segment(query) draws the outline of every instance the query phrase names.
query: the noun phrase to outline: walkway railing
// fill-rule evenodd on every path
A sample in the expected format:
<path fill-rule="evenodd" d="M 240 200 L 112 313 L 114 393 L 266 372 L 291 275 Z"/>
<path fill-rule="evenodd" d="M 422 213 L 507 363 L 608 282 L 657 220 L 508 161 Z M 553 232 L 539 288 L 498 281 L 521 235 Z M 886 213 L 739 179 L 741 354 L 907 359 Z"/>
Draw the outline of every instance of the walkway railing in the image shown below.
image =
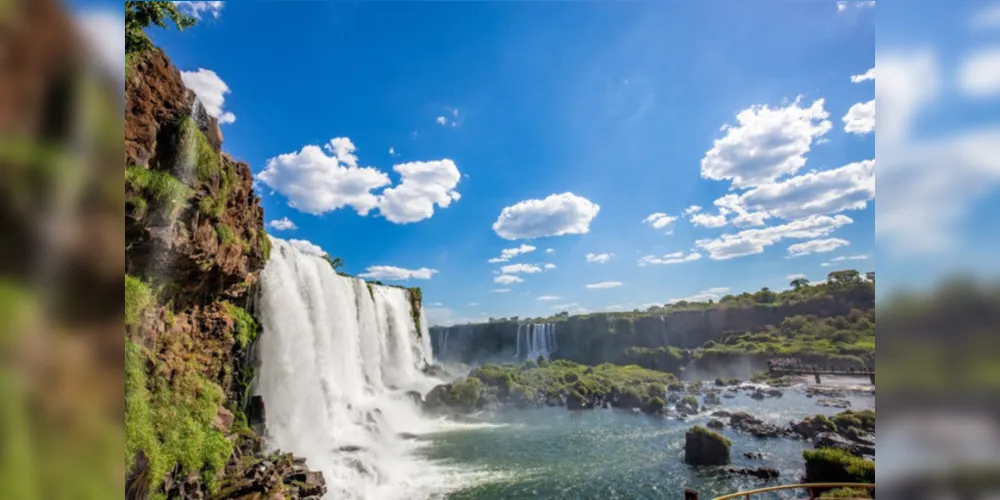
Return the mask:
<path fill-rule="evenodd" d="M 813 499 L 817 498 L 814 493 L 814 489 L 826 489 L 843 488 L 873 490 L 875 489 L 875 483 L 809 483 L 807 484 L 797 484 L 776 486 L 752 490 L 744 491 L 717 497 L 713 500 L 720 500 L 741 499 L 750 500 L 755 495 L 776 491 L 795 489 L 807 489 L 809 493 L 808 499 Z M 870 498 L 870 496 L 861 498 Z"/>

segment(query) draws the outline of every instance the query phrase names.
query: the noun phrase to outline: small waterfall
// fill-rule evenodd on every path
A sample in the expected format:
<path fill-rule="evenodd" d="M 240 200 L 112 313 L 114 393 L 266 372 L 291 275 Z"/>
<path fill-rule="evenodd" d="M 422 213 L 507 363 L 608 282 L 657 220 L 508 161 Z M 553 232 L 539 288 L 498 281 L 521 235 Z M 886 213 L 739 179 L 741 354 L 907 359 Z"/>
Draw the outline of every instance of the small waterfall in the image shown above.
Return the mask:
<path fill-rule="evenodd" d="M 525 360 L 536 359 L 540 356 L 548 357 L 556 351 L 556 347 L 555 324 L 547 323 L 533 324 L 518 325 L 515 357 L 519 360 Z"/>
<path fill-rule="evenodd" d="M 426 376 L 421 369 L 432 359 L 428 335 L 422 326 L 420 336 L 412 320 L 407 292 L 395 287 L 369 286 L 360 279 L 338 276 L 326 261 L 299 252 L 282 240 L 272 239 L 273 252 L 260 278 L 260 312 L 263 329 L 259 344 L 261 363 L 254 389 L 263 397 L 267 415 L 265 435 L 269 447 L 307 458 L 308 467 L 322 471 L 329 487 L 327 498 L 368 499 L 427 498 L 453 486 L 454 480 L 443 467 L 420 458 L 415 452 L 420 442 L 399 438 L 399 432 L 418 434 L 439 430 L 440 423 L 426 419 L 405 395 L 407 389 L 425 393 L 439 381 Z"/>

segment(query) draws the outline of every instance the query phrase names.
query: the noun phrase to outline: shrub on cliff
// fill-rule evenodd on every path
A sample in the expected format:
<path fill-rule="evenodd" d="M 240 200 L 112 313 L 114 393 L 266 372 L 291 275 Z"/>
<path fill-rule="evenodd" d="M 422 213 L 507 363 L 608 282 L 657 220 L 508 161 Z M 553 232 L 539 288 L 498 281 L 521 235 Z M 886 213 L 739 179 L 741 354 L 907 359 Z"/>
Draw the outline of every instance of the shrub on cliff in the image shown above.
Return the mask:
<path fill-rule="evenodd" d="M 875 483 L 875 463 L 855 456 L 845 451 L 837 449 L 824 448 L 815 450 L 806 450 L 802 452 L 806 462 L 806 482 Z"/>
<path fill-rule="evenodd" d="M 818 497 L 820 500 L 833 499 L 862 499 L 871 498 L 871 493 L 869 490 L 861 488 L 836 488 L 823 493 Z"/>

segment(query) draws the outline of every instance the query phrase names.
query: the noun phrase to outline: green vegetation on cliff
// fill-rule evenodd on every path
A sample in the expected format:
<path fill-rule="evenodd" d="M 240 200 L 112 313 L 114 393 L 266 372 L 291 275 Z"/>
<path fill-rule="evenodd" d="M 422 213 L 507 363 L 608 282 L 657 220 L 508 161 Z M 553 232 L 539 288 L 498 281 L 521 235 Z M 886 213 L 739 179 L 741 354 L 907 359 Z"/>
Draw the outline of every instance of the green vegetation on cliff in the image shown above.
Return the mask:
<path fill-rule="evenodd" d="M 228 302 L 222 302 L 223 309 L 226 313 L 234 322 L 234 337 L 237 343 L 240 348 L 247 348 L 258 336 L 259 326 L 256 320 L 245 310 Z"/>
<path fill-rule="evenodd" d="M 827 358 L 831 363 L 842 362 L 859 365 L 875 352 L 875 308 L 864 311 L 854 309 L 848 315 L 822 318 L 813 316 L 797 316 L 787 317 L 778 325 L 767 325 L 751 332 L 726 333 L 719 341 L 709 341 L 696 353 L 696 357 L 715 357 L 720 358 L 751 355 L 799 357 L 810 356 Z"/>
<path fill-rule="evenodd" d="M 171 382 L 154 370 L 152 374 L 147 374 L 147 357 L 142 347 L 126 339 L 125 421 L 126 433 L 126 468 L 131 471 L 140 450 L 148 462 L 140 483 L 151 491 L 153 498 L 165 498 L 158 488 L 178 464 L 184 473 L 199 473 L 210 490 L 214 488 L 218 474 L 224 467 L 232 453 L 233 445 L 224 435 L 211 426 L 225 394 L 219 386 L 193 373 L 176 376 Z"/>
<path fill-rule="evenodd" d="M 128 166 L 125 171 L 125 181 L 127 196 L 126 200 L 133 206 L 133 215 L 140 219 L 150 214 L 150 209 L 157 210 L 159 214 L 167 218 L 171 218 L 176 215 L 177 211 L 191 194 L 191 190 L 181 181 L 168 172 L 151 170 L 137 166 Z"/>
<path fill-rule="evenodd" d="M 143 311 L 153 304 L 154 298 L 150 287 L 144 282 L 138 278 L 126 274 L 125 279 L 125 322 L 127 327 L 135 327 L 139 325 Z"/>

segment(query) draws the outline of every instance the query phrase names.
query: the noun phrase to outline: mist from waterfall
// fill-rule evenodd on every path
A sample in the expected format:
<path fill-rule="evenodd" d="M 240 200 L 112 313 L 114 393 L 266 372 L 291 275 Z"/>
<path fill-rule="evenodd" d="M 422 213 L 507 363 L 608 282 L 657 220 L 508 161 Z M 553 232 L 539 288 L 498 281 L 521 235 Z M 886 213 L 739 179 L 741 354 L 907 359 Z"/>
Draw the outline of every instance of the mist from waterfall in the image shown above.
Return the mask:
<path fill-rule="evenodd" d="M 284 241 L 272 238 L 273 251 L 260 279 L 260 316 L 263 329 L 259 344 L 261 362 L 254 389 L 263 398 L 266 412 L 265 435 L 269 447 L 305 457 L 310 468 L 322 471 L 328 486 L 327 498 L 378 499 L 423 498 L 456 486 L 455 472 L 422 458 L 416 453 L 421 441 L 404 438 L 399 433 L 419 434 L 440 430 L 445 423 L 424 417 L 405 391 L 415 390 L 424 394 L 441 381 L 423 374 L 422 368 L 432 361 L 430 338 L 423 320 L 419 329 L 414 326 L 406 289 L 368 285 L 361 279 L 339 276 L 324 259 L 302 253 Z"/>
<path fill-rule="evenodd" d="M 518 325 L 516 350 L 515 357 L 520 360 L 525 360 L 536 359 L 540 356 L 549 357 L 557 348 L 555 330 L 555 324 L 549 323 L 544 323 L 540 324 L 532 324 Z"/>

